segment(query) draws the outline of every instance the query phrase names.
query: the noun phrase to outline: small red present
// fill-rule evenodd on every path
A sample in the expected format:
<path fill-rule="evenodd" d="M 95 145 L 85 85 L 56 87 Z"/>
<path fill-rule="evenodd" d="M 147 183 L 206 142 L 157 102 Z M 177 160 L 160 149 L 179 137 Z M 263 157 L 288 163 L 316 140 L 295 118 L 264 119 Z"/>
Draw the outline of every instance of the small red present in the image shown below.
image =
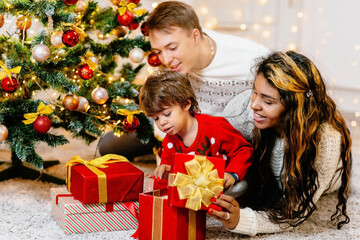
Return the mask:
<path fill-rule="evenodd" d="M 125 202 L 104 203 L 88 204 L 84 204 L 74 198 L 74 196 L 63 187 L 59 188 L 51 188 L 51 211 L 53 217 L 64 231 L 67 234 L 108 231 L 115 231 L 136 229 L 138 226 L 138 218 L 139 204 L 137 201 Z"/>
<path fill-rule="evenodd" d="M 173 162 L 169 176 L 169 206 L 184 207 L 197 211 L 198 210 L 206 210 L 210 207 L 217 210 L 222 210 L 219 206 L 212 204 L 211 198 L 217 197 L 223 192 L 223 183 L 225 163 L 224 159 L 204 156 L 192 155 L 177 153 Z"/>
<path fill-rule="evenodd" d="M 168 199 L 166 193 L 166 189 L 162 190 L 157 190 L 153 192 L 140 194 L 139 201 L 140 206 L 139 213 L 139 229 L 138 227 L 139 240 L 147 240 L 151 239 L 162 240 L 191 240 L 189 239 L 198 240 L 205 239 L 206 217 L 206 211 L 195 211 L 184 208 L 179 208 L 168 206 Z"/>
<path fill-rule="evenodd" d="M 124 157 L 113 154 L 109 154 L 102 157 L 89 161 L 84 161 L 78 156 L 73 157 L 66 165 L 68 167 L 67 176 L 67 189 L 80 201 L 85 204 L 128 201 L 136 201 L 139 197 L 139 193 L 143 192 L 143 188 L 144 172 L 134 166 Z"/>

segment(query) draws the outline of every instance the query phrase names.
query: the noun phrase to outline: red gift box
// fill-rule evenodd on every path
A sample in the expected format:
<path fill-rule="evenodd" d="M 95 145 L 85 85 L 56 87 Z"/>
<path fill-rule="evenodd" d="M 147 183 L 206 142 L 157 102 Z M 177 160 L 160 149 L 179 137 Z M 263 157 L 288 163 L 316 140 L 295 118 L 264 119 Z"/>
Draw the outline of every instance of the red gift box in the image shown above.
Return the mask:
<path fill-rule="evenodd" d="M 185 207 L 196 211 L 200 209 L 205 210 L 212 208 L 218 210 L 222 209 L 218 206 L 211 203 L 211 197 L 217 197 L 222 193 L 225 164 L 225 160 L 224 159 L 205 156 L 192 155 L 177 153 L 171 167 L 171 172 L 169 175 L 169 185 L 168 189 L 169 193 L 169 205 L 176 207 Z M 188 184 L 178 184 L 186 182 Z"/>
<path fill-rule="evenodd" d="M 136 229 L 138 226 L 138 214 L 139 204 L 137 201 L 127 202 L 102 203 L 90 204 L 84 204 L 74 198 L 74 196 L 63 187 L 59 188 L 51 188 L 51 211 L 53 217 L 64 231 L 67 234 L 92 232 L 113 231 L 127 230 Z"/>
<path fill-rule="evenodd" d="M 166 189 L 164 190 L 159 190 L 149 193 L 144 193 L 140 194 L 139 201 L 140 208 L 139 211 L 139 240 L 190 240 L 198 240 L 205 239 L 206 217 L 206 211 L 195 211 L 183 208 L 178 208 L 169 206 L 166 194 Z"/>
<path fill-rule="evenodd" d="M 101 161 L 100 167 L 89 166 L 88 160 L 76 165 L 72 165 L 74 162 L 70 161 L 68 165 L 67 188 L 78 200 L 85 204 L 110 202 L 135 201 L 139 199 L 139 193 L 143 193 L 144 172 L 129 163 L 125 157 L 109 154 L 89 162 L 93 162 L 98 163 L 100 158 L 102 160 L 106 159 L 106 161 Z M 124 159 L 127 161 L 119 162 L 115 162 L 119 159 Z M 78 157 L 75 161 L 78 162 Z"/>

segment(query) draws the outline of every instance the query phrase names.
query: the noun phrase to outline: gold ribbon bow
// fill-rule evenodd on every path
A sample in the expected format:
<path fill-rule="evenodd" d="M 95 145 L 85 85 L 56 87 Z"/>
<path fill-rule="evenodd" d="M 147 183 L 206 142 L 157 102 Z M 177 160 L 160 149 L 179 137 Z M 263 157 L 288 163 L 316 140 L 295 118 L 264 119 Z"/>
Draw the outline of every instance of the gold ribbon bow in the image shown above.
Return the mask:
<path fill-rule="evenodd" d="M 0 71 L 0 79 L 2 79 L 7 75 L 9 78 L 12 84 L 13 84 L 12 79 L 11 73 L 19 73 L 21 69 L 21 66 L 18 66 L 14 68 L 10 69 L 8 69 L 4 63 L 0 60 L 0 66 L 3 70 Z"/>
<path fill-rule="evenodd" d="M 142 9 L 134 10 L 135 6 L 136 8 L 137 6 L 136 4 L 131 2 L 132 3 L 127 3 L 127 1 L 126 0 L 122 0 L 119 4 L 121 6 L 118 10 L 120 16 L 124 14 L 126 11 L 127 10 L 135 14 L 140 16 L 147 12 L 147 10 L 146 9 Z"/>
<path fill-rule="evenodd" d="M 106 174 L 102 171 L 97 168 L 107 168 L 108 166 L 104 164 L 108 164 L 120 162 L 129 162 L 128 159 L 122 156 L 114 154 L 108 154 L 98 158 L 94 159 L 90 161 L 83 160 L 79 155 L 73 156 L 70 161 L 66 163 L 65 168 L 69 166 L 68 171 L 66 182 L 67 182 L 67 188 L 70 192 L 71 187 L 71 183 L 70 179 L 71 173 L 71 167 L 79 164 L 84 165 L 98 176 L 99 201 L 99 203 L 103 203 L 107 202 L 107 183 Z"/>
<path fill-rule="evenodd" d="M 187 199 L 186 208 L 191 209 L 195 211 L 201 209 L 201 202 L 207 207 L 212 203 L 211 198 L 214 197 L 218 197 L 223 190 L 223 180 L 219 177 L 217 169 L 213 169 L 214 164 L 205 157 L 207 156 L 195 156 L 193 160 L 184 163 L 187 171 L 188 175 L 178 172 L 172 185 L 177 187 L 178 192 L 180 200 Z"/>
<path fill-rule="evenodd" d="M 91 60 L 91 56 L 92 57 L 96 56 L 90 52 L 86 52 L 84 59 L 84 60 L 90 67 L 90 68 L 94 70 L 95 68 L 96 70 L 97 64 L 93 61 Z"/>
<path fill-rule="evenodd" d="M 139 114 L 142 113 L 138 110 L 136 110 L 130 111 L 126 109 L 119 109 L 118 108 L 117 113 L 124 116 L 128 116 L 126 118 L 129 124 L 132 124 L 133 119 L 133 115 L 135 114 Z"/>
<path fill-rule="evenodd" d="M 80 22 L 75 23 L 77 24 L 69 23 L 63 23 L 64 26 L 68 26 L 72 28 L 77 34 L 78 32 L 79 38 L 83 41 L 85 39 L 85 35 L 86 35 L 85 31 L 80 27 L 77 25 L 80 25 Z"/>
<path fill-rule="evenodd" d="M 37 119 L 38 115 L 43 114 L 49 114 L 53 112 L 52 108 L 48 105 L 46 105 L 42 102 L 41 101 L 37 109 L 37 112 L 33 113 L 30 113 L 24 114 L 24 118 L 28 120 L 24 120 L 22 121 L 26 124 L 30 124 L 34 122 Z"/>

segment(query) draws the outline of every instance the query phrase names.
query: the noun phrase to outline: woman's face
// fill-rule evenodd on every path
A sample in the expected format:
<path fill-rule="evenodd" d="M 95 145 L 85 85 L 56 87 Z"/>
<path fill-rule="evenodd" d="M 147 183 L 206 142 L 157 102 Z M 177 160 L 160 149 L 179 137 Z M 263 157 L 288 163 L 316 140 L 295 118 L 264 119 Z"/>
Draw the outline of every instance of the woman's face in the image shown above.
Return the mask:
<path fill-rule="evenodd" d="M 285 111 L 285 108 L 281 102 L 280 95 L 277 89 L 271 86 L 266 79 L 262 73 L 260 73 L 255 80 L 254 89 L 253 94 L 251 100 L 252 102 L 251 107 L 254 112 L 254 121 L 256 128 L 261 129 L 274 128 L 278 127 L 281 120 Z"/>

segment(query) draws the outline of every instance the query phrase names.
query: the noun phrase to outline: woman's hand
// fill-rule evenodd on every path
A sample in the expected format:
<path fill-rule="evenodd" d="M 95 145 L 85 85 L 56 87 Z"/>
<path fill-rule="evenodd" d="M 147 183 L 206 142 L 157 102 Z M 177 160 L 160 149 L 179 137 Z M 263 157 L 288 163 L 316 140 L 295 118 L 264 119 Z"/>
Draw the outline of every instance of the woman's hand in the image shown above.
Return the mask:
<path fill-rule="evenodd" d="M 223 226 L 231 230 L 235 228 L 237 226 L 240 219 L 240 210 L 238 202 L 232 197 L 227 195 L 222 194 L 218 199 L 213 199 L 213 203 L 225 209 L 225 211 L 218 211 L 213 209 L 209 209 L 207 213 L 208 213 L 208 215 L 222 222 Z"/>

